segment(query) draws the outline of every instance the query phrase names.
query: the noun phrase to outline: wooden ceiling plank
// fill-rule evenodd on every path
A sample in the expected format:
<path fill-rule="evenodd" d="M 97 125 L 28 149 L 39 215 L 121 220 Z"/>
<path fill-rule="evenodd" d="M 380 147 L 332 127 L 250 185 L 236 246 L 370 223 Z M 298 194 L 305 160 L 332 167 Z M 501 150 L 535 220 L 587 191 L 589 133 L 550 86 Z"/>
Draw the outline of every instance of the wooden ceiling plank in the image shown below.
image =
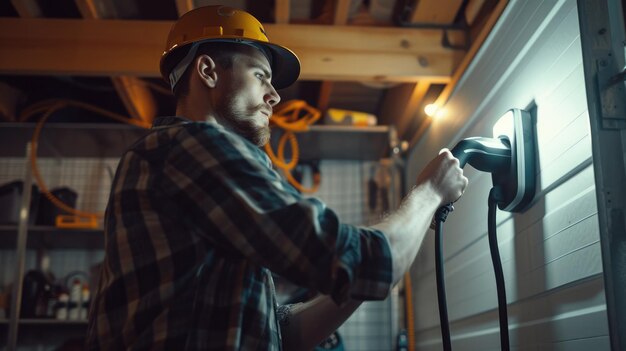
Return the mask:
<path fill-rule="evenodd" d="M 421 80 L 417 82 L 402 84 L 392 88 L 386 93 L 379 113 L 382 120 L 393 123 L 396 127 L 398 134 L 402 136 L 405 132 L 411 121 L 418 114 L 421 103 L 432 82 L 425 80 Z"/>
<path fill-rule="evenodd" d="M 333 24 L 338 25 L 346 25 L 348 22 L 349 13 L 351 2 L 351 0 L 337 0 L 335 6 L 334 16 L 333 20 Z"/>
<path fill-rule="evenodd" d="M 435 103 L 439 106 L 443 106 L 447 101 L 456 85 L 482 45 L 488 35 L 491 31 L 496 22 L 508 4 L 508 0 L 500 0 L 489 17 L 489 18 L 474 41 L 461 63 L 456 68 L 452 77 L 452 79 L 446 86 L 437 99 Z"/>
<path fill-rule="evenodd" d="M 20 17 L 27 18 L 34 18 L 43 17 L 43 13 L 41 8 L 37 0 L 10 0 L 13 6 Z"/>
<path fill-rule="evenodd" d="M 99 10 L 95 8 L 95 4 L 94 1 L 90 0 L 74 0 L 77 7 L 80 13 L 83 18 L 89 18 L 91 19 L 98 18 L 97 14 Z"/>
<path fill-rule="evenodd" d="M 0 18 L 0 47 L 4 48 L 0 60 L 0 72 L 30 74 L 121 75 L 160 77 L 158 66 L 164 40 L 173 22 L 167 21 L 139 21 L 117 20 L 33 19 Z M 427 80 L 439 83 L 447 83 L 453 70 L 452 51 L 442 49 L 431 41 L 431 36 L 441 31 L 431 31 L 383 28 L 362 28 L 369 40 L 364 40 L 352 26 L 320 26 L 278 25 L 267 24 L 266 30 L 281 38 L 280 43 L 294 50 L 302 61 L 301 80 L 396 81 L 412 81 Z M 315 36 L 310 30 L 316 30 L 328 40 L 306 40 Z M 410 37 L 410 44 L 401 47 L 402 37 Z"/>
<path fill-rule="evenodd" d="M 114 4 L 112 0 L 74 0 L 77 7 L 83 18 L 92 19 L 107 19 L 114 18 L 118 17 L 117 11 Z"/>
<path fill-rule="evenodd" d="M 302 72 L 301 77 L 305 79 L 322 80 L 326 79 L 336 81 L 344 80 L 353 81 L 405 82 L 416 81 L 424 79 L 441 82 L 447 82 L 449 78 L 449 72 L 452 72 L 453 66 L 452 55 L 426 55 L 425 59 L 431 63 L 427 66 L 422 66 L 412 55 L 397 55 L 366 51 L 358 51 L 326 50 L 296 48 L 292 48 L 300 57 L 302 64 Z"/>
<path fill-rule="evenodd" d="M 321 84 L 319 91 L 319 95 L 317 103 L 317 109 L 319 109 L 323 114 L 329 107 L 331 94 L 332 92 L 333 83 L 330 81 L 322 81 Z"/>
<path fill-rule="evenodd" d="M 264 24 L 267 33 L 273 42 L 294 47 L 324 48 L 344 50 L 361 50 L 366 47 L 368 51 L 419 55 L 426 52 L 447 53 L 453 50 L 442 47 L 441 42 L 442 30 L 393 27 L 385 27 L 309 25 L 278 25 Z"/>
<path fill-rule="evenodd" d="M 474 58 L 483 43 L 507 5 L 509 0 L 500 0 L 492 12 L 468 51 L 461 63 L 456 68 L 450 82 L 446 84 L 446 85 L 436 100 L 434 104 L 440 107 L 444 107 L 462 76 L 465 71 Z M 412 148 L 420 139 L 427 130 L 431 122 L 431 119 L 426 119 L 412 138 L 409 144 L 409 148 Z"/>
<path fill-rule="evenodd" d="M 290 19 L 290 0 L 276 0 L 275 3 L 275 22 L 278 24 L 288 24 Z"/>
<path fill-rule="evenodd" d="M 194 0 L 176 0 L 176 6 L 178 14 L 179 17 L 191 10 L 195 8 Z"/>
<path fill-rule="evenodd" d="M 348 23 L 349 11 L 351 3 L 351 0 L 337 0 L 334 5 L 333 24 L 336 25 L 345 25 Z M 321 81 L 318 100 L 317 107 L 323 113 L 329 108 L 331 95 L 332 92 L 333 82 L 328 80 Z M 327 0 L 327 5 L 329 2 Z"/>
<path fill-rule="evenodd" d="M 290 47 L 330 50 L 361 51 L 418 56 L 424 54 L 448 54 L 453 50 L 441 47 L 441 30 L 388 27 L 327 26 L 321 25 L 286 25 L 264 24 L 266 31 L 273 42 Z M 0 26 L 3 30 L 0 34 L 0 39 L 6 42 L 23 39 L 33 41 L 31 44 L 44 43 L 51 40 L 61 43 L 73 43 L 88 44 L 90 40 L 97 45 L 106 45 L 110 48 L 118 45 L 151 46 L 158 42 L 158 52 L 162 53 L 166 37 L 173 22 L 169 21 L 123 20 L 110 19 L 96 20 L 56 19 L 21 19 L 4 17 L 0 19 Z"/>
<path fill-rule="evenodd" d="M 404 133 L 411 124 L 412 120 L 418 115 L 419 110 L 422 105 L 423 100 L 431 85 L 429 81 L 421 80 L 416 83 L 411 92 L 409 102 L 404 112 L 400 115 L 400 119 L 398 123 L 398 130 L 400 135 L 403 135 Z"/>
<path fill-rule="evenodd" d="M 130 115 L 134 118 L 150 123 L 153 121 L 158 111 L 156 104 L 156 101 L 153 94 L 147 86 L 143 83 L 141 79 L 131 76 L 120 76 L 116 77 L 111 77 L 113 83 L 123 103 Z"/>
<path fill-rule="evenodd" d="M 452 24 L 464 0 L 418 0 L 416 5 L 410 18 L 410 23 L 444 24 Z"/>
<path fill-rule="evenodd" d="M 465 9 L 465 18 L 467 23 L 471 26 L 478 15 L 484 4 L 485 4 L 486 0 L 469 0 L 469 1 Z"/>
<path fill-rule="evenodd" d="M 120 75 L 111 77 L 112 82 L 116 91 L 127 111 L 132 118 L 141 120 L 150 123 L 154 120 L 158 111 L 155 98 L 149 89 L 139 78 L 131 76 Z M 75 0 L 83 18 L 93 20 L 107 18 L 108 14 L 100 12 L 100 9 L 104 9 L 110 7 L 109 0 Z"/>

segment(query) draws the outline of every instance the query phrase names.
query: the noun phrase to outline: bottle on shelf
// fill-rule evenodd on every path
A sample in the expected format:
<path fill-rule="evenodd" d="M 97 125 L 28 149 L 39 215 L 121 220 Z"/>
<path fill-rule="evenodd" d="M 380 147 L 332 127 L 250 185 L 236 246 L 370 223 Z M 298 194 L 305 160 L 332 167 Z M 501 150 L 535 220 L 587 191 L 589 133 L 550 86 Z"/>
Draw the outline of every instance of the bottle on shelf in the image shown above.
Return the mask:
<path fill-rule="evenodd" d="M 8 304 L 9 298 L 9 294 L 4 291 L 6 290 L 0 287 L 0 319 L 5 319 L 7 316 L 7 310 L 9 306 Z"/>
<path fill-rule="evenodd" d="M 55 318 L 58 320 L 67 320 L 68 318 L 68 313 L 69 295 L 66 291 L 62 290 L 59 295 L 55 310 Z"/>
<path fill-rule="evenodd" d="M 80 314 L 81 305 L 82 285 L 80 279 L 74 279 L 72 284 L 70 288 L 69 298 L 68 313 L 68 320 L 79 320 Z"/>
<path fill-rule="evenodd" d="M 81 302 L 81 306 L 79 314 L 79 319 L 83 320 L 87 320 L 88 316 L 90 300 L 90 293 L 89 286 L 86 282 L 82 287 Z"/>
<path fill-rule="evenodd" d="M 25 274 L 22 295 L 21 316 L 23 318 L 44 318 L 48 317 L 48 301 L 52 295 L 53 287 L 53 283 L 49 281 L 48 277 L 40 270 L 31 270 Z"/>

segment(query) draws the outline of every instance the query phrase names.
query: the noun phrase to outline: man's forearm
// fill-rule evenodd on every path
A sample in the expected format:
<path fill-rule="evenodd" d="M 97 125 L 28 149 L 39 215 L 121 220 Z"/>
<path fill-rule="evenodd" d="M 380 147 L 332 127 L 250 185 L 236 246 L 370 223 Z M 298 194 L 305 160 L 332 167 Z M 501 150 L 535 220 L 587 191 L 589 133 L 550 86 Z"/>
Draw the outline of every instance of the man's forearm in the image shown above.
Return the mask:
<path fill-rule="evenodd" d="M 417 186 L 411 192 L 403 201 L 399 209 L 390 215 L 381 222 L 373 226 L 375 228 L 384 232 L 388 238 L 393 258 L 393 284 L 397 283 L 403 276 L 405 272 L 409 269 L 418 252 L 434 214 L 442 199 L 430 188 L 429 184 L 425 183 Z"/>
<path fill-rule="evenodd" d="M 334 301 L 328 296 L 321 295 L 308 302 L 292 305 L 290 309 L 289 314 L 281 325 L 281 332 L 283 340 L 283 346 L 284 350 L 310 350 L 319 344 L 332 333 L 359 307 L 362 302 L 358 301 L 350 300 L 341 306 L 336 305 Z"/>

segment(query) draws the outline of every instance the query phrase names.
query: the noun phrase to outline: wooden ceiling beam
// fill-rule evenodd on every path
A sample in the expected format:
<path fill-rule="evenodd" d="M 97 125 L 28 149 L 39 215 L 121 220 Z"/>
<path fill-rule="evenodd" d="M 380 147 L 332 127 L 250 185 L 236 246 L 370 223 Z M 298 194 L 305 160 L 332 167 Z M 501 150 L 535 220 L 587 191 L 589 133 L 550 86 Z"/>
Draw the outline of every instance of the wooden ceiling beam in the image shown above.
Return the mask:
<path fill-rule="evenodd" d="M 410 23 L 444 24 L 452 24 L 464 0 L 418 0 L 410 18 Z"/>
<path fill-rule="evenodd" d="M 111 78 L 114 86 L 125 107 L 131 116 L 132 117 L 151 124 L 158 112 L 156 101 L 153 93 L 141 79 L 131 76 L 117 76 Z"/>
<path fill-rule="evenodd" d="M 150 77 L 160 77 L 158 66 L 165 39 L 173 22 L 167 21 L 148 21 L 69 19 L 32 19 L 0 18 L 0 72 L 16 74 L 65 74 L 99 76 L 108 75 L 128 75 Z M 271 39 L 294 50 L 302 61 L 301 80 L 393 81 L 413 81 L 426 80 L 442 83 L 448 82 L 453 71 L 452 51 L 441 47 L 439 40 L 442 31 L 399 28 L 378 28 L 343 26 L 283 25 L 266 24 L 265 28 Z"/>
<path fill-rule="evenodd" d="M 121 75 L 117 76 L 112 76 L 111 80 L 116 91 L 127 111 L 132 118 L 141 120 L 145 122 L 152 123 L 158 112 L 156 100 L 149 88 L 137 77 L 126 75 Z M 104 9 L 110 8 L 112 4 L 109 0 L 75 0 L 83 18 L 92 20 L 106 18 L 114 14 Z"/>
<path fill-rule="evenodd" d="M 426 80 L 422 80 L 414 83 L 405 83 L 389 89 L 386 93 L 379 112 L 381 119 L 394 124 L 400 136 L 404 135 L 410 123 L 418 114 L 422 101 L 432 83 Z"/>
<path fill-rule="evenodd" d="M 193 9 L 194 9 L 194 0 L 176 0 L 176 6 L 178 14 L 179 17 L 183 15 L 185 13 Z"/>
<path fill-rule="evenodd" d="M 330 100 L 332 92 L 333 85 L 331 81 L 322 81 L 319 89 L 319 93 L 317 101 L 317 108 L 324 113 L 330 106 Z"/>
<path fill-rule="evenodd" d="M 37 0 L 10 0 L 13 6 L 20 17 L 27 18 L 35 18 L 42 17 L 43 13 L 41 8 Z"/>
<path fill-rule="evenodd" d="M 472 25 L 486 1 L 487 0 L 469 0 L 469 1 L 465 9 L 465 19 L 468 25 Z"/>
<path fill-rule="evenodd" d="M 288 24 L 290 19 L 290 0 L 276 0 L 275 3 L 275 23 L 280 24 Z"/>
<path fill-rule="evenodd" d="M 347 24 L 349 16 L 349 12 L 351 3 L 351 0 L 338 0 L 335 2 L 335 6 L 333 22 L 336 25 L 343 25 Z"/>
<path fill-rule="evenodd" d="M 118 12 L 113 1 L 114 0 L 74 0 L 77 7 L 83 18 L 90 19 L 105 19 L 114 18 L 118 17 Z"/>
<path fill-rule="evenodd" d="M 449 83 L 447 83 L 443 90 L 439 95 L 434 103 L 439 108 L 444 108 L 453 91 L 480 48 L 502 13 L 508 4 L 509 0 L 499 0 L 499 1 L 494 9 L 490 14 L 486 22 L 482 27 L 477 37 L 459 65 L 455 69 L 454 73 Z M 419 129 L 413 136 L 409 144 L 409 148 L 411 148 L 420 140 L 424 133 L 426 133 L 431 122 L 431 119 L 425 119 Z"/>
<path fill-rule="evenodd" d="M 350 4 L 351 4 L 351 0 L 338 0 L 334 2 L 334 8 L 333 25 L 346 25 L 348 21 Z M 323 80 L 320 85 L 318 98 L 317 103 L 317 108 L 324 113 L 330 106 L 330 101 L 333 88 L 333 82 L 328 80 Z M 331 3 L 327 1 L 327 6 Z"/>
<path fill-rule="evenodd" d="M 393 27 L 377 27 L 329 25 L 281 25 L 263 24 L 271 41 L 290 47 L 331 49 L 351 51 L 360 51 L 377 52 L 393 54 L 400 54 L 419 55 L 427 53 L 436 53 L 445 54 L 450 53 L 450 49 L 442 47 L 441 42 L 442 30 Z"/>

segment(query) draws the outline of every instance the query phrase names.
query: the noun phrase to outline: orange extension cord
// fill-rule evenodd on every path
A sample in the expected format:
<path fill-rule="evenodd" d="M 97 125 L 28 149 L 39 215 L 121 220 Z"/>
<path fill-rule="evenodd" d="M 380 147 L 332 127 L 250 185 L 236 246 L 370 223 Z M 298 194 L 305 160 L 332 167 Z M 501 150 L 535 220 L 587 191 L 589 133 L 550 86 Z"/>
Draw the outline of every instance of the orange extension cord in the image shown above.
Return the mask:
<path fill-rule="evenodd" d="M 42 176 L 37 163 L 37 153 L 39 140 L 42 128 L 49 117 L 58 110 L 69 107 L 74 107 L 91 111 L 113 120 L 143 128 L 151 128 L 148 122 L 134 120 L 90 104 L 66 99 L 51 99 L 39 102 L 25 109 L 19 117 L 19 122 L 25 122 L 35 115 L 44 113 L 37 124 L 31 140 L 31 147 L 30 162 L 36 182 L 40 188 L 43 195 L 57 207 L 75 216 L 75 225 L 65 222 L 65 226 L 72 226 L 76 227 L 87 226 L 91 227 L 95 225 L 97 218 L 102 218 L 103 214 L 82 211 L 72 208 L 59 199 L 50 192 Z M 300 100 L 292 100 L 281 105 L 271 118 L 271 123 L 286 130 L 279 140 L 278 155 L 275 155 L 268 142 L 265 146 L 265 150 L 275 165 L 282 170 L 287 180 L 300 191 L 308 193 L 316 192 L 322 179 L 319 174 L 314 174 L 312 188 L 306 188 L 296 181 L 291 174 L 291 170 L 295 168 L 298 162 L 299 151 L 297 141 L 294 133 L 307 131 L 309 125 L 320 119 L 320 112 Z M 290 144 L 292 156 L 290 162 L 285 162 L 285 147 L 288 140 Z M 304 117 L 299 118 L 301 111 L 307 112 Z M 88 221 L 81 223 L 81 218 Z"/>
<path fill-rule="evenodd" d="M 283 129 L 284 133 L 279 140 L 277 150 L 277 156 L 273 151 L 269 142 L 263 147 L 272 161 L 283 173 L 288 182 L 301 192 L 306 193 L 313 193 L 317 191 L 321 182 L 321 177 L 319 173 L 314 173 L 313 178 L 313 185 L 310 189 L 305 187 L 296 180 L 291 173 L 297 164 L 299 159 L 299 150 L 295 133 L 308 131 L 310 125 L 316 122 L 321 116 L 320 111 L 308 105 L 302 100 L 290 100 L 280 105 L 274 112 L 270 121 L 271 125 L 277 126 Z M 291 148 L 291 160 L 286 163 L 285 156 L 285 146 L 288 140 Z M 303 112 L 304 116 L 300 117 Z"/>
<path fill-rule="evenodd" d="M 56 197 L 50 192 L 41 175 L 37 162 L 37 156 L 38 144 L 42 128 L 49 117 L 56 111 L 68 107 L 75 107 L 85 109 L 102 115 L 108 118 L 125 123 L 145 128 L 151 127 L 147 122 L 132 120 L 126 117 L 103 109 L 96 106 L 72 100 L 58 99 L 53 99 L 40 102 L 24 110 L 20 116 L 19 121 L 24 122 L 36 114 L 40 113 L 44 113 L 38 122 L 31 140 L 31 148 L 30 161 L 33 174 L 42 194 L 57 207 L 75 216 L 75 219 L 71 222 L 65 222 L 68 216 L 62 216 L 56 219 L 57 226 L 61 225 L 68 227 L 93 227 L 97 224 L 96 219 L 104 217 L 102 213 L 94 213 L 77 210 L 69 206 Z M 87 219 L 83 222 L 81 219 Z"/>

